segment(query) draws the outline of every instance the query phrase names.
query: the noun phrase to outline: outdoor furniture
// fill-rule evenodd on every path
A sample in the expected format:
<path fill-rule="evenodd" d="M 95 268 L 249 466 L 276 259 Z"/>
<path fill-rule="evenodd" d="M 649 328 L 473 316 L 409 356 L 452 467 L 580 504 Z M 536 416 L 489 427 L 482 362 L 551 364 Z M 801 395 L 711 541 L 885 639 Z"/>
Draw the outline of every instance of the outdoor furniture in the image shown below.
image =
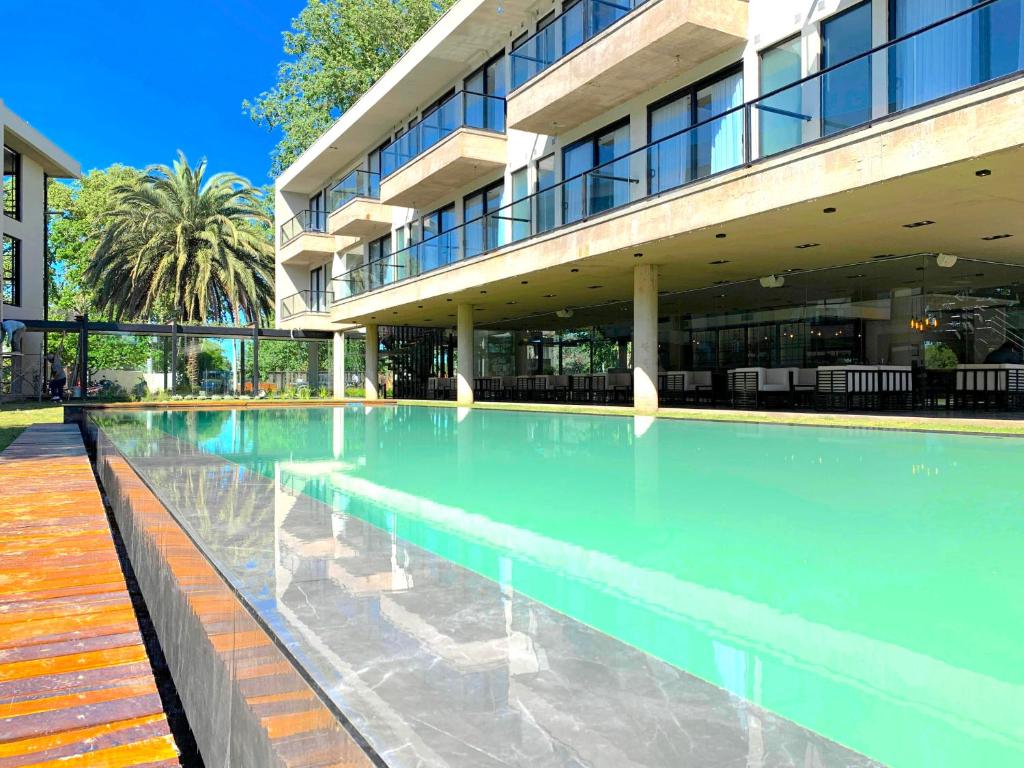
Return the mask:
<path fill-rule="evenodd" d="M 879 400 L 879 406 L 884 409 L 896 408 L 910 410 L 913 406 L 913 371 L 911 366 L 901 366 L 877 365 L 878 377 L 877 389 Z"/>
<path fill-rule="evenodd" d="M 777 368 L 749 367 L 729 370 L 729 388 L 732 399 L 732 404 L 736 407 L 757 407 L 770 404 L 776 405 L 789 404 L 797 376 L 798 368 Z"/>
<path fill-rule="evenodd" d="M 795 407 L 809 408 L 813 407 L 815 394 L 817 387 L 817 368 L 798 368 L 793 387 L 792 401 Z"/>
<path fill-rule="evenodd" d="M 606 382 L 609 399 L 619 402 L 628 402 L 632 397 L 632 389 L 633 377 L 631 373 L 619 372 L 606 374 Z"/>
<path fill-rule="evenodd" d="M 685 371 L 686 376 L 684 384 L 684 400 L 698 404 L 702 402 L 713 404 L 714 400 L 714 375 L 712 371 L 703 370 L 701 371 Z"/>
<path fill-rule="evenodd" d="M 1024 396 L 1024 365 L 1018 364 L 957 364 L 956 372 L 954 401 L 957 408 L 996 408 L 1008 410 L 1018 408 Z"/>
<path fill-rule="evenodd" d="M 563 401 L 568 399 L 568 393 L 570 388 L 569 375 L 553 375 L 548 377 L 549 391 L 549 395 L 552 399 Z"/>
<path fill-rule="evenodd" d="M 666 405 L 673 404 L 680 404 L 686 401 L 686 384 L 687 372 L 683 371 L 672 371 L 659 373 L 658 380 L 659 400 Z"/>
<path fill-rule="evenodd" d="M 450 399 L 454 398 L 455 390 L 455 379 L 444 377 L 429 377 L 427 383 L 427 397 L 430 399 Z"/>
<path fill-rule="evenodd" d="M 476 399 L 483 400 L 496 400 L 500 399 L 502 391 L 502 377 L 482 377 L 474 380 L 474 394 Z"/>
<path fill-rule="evenodd" d="M 927 409 L 950 409 L 954 406 L 956 383 L 956 369 L 926 369 L 924 373 L 924 382 L 921 394 L 923 407 Z"/>
<path fill-rule="evenodd" d="M 878 403 L 878 366 L 858 365 L 843 365 L 839 366 L 821 366 L 817 368 L 816 407 L 823 410 L 849 410 L 853 408 L 868 409 L 876 407 Z"/>

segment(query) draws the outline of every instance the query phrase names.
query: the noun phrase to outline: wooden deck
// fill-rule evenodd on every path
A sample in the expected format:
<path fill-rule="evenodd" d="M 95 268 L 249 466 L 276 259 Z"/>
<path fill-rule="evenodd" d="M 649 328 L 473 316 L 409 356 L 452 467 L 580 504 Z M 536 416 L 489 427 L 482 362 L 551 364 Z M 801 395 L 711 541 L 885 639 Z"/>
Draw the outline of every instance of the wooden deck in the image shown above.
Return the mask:
<path fill-rule="evenodd" d="M 77 768 L 178 767 L 177 749 L 170 732 L 97 487 L 78 429 L 70 425 L 40 425 L 29 428 L 0 455 L 0 768 Z"/>

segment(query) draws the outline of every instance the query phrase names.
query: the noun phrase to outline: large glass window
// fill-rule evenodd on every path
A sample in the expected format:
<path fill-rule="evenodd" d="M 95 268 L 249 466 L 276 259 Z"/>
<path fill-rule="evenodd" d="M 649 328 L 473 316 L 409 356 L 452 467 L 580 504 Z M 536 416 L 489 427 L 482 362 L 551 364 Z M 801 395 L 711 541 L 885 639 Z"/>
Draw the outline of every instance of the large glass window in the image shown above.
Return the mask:
<path fill-rule="evenodd" d="M 552 229 L 556 224 L 555 217 L 557 191 L 555 187 L 555 155 L 551 154 L 536 161 L 536 183 L 537 233 Z"/>
<path fill-rule="evenodd" d="M 458 259 L 458 245 L 448 233 L 455 228 L 455 208 L 453 203 L 422 216 L 420 223 L 420 244 L 417 249 L 417 268 L 414 272 L 424 272 L 447 264 Z"/>
<path fill-rule="evenodd" d="M 801 142 L 805 111 L 802 102 L 802 88 L 791 88 L 757 104 L 757 118 L 759 129 L 760 153 L 764 156 L 796 147 Z M 762 52 L 760 58 L 760 94 L 768 94 L 800 79 L 801 75 L 801 38 L 796 36 Z"/>
<path fill-rule="evenodd" d="M 390 258 L 392 251 L 391 235 L 389 234 L 369 243 L 368 248 L 368 254 L 370 289 L 378 287 L 394 281 L 394 270 Z"/>
<path fill-rule="evenodd" d="M 4 304 L 15 306 L 20 306 L 21 302 L 21 240 L 4 234 L 2 244 L 3 299 Z"/>
<path fill-rule="evenodd" d="M 894 111 L 909 108 L 1016 71 L 1023 65 L 1021 3 L 1002 1 L 922 33 L 917 38 L 892 46 L 889 57 L 890 109 Z M 897 38 L 909 34 L 978 4 L 981 0 L 890 0 L 890 37 Z"/>
<path fill-rule="evenodd" d="M 511 241 L 515 242 L 530 236 L 530 208 L 528 178 L 528 168 L 524 167 L 513 172 L 511 176 L 511 194 L 513 203 L 509 217 L 511 221 Z"/>
<path fill-rule="evenodd" d="M 469 76 L 464 83 L 465 94 L 466 126 L 504 130 L 504 103 L 501 99 L 488 97 L 504 97 L 507 92 L 506 65 L 503 52 L 492 59 Z"/>
<path fill-rule="evenodd" d="M 821 91 L 822 135 L 827 135 L 868 122 L 871 118 L 871 56 L 865 56 L 855 61 L 849 61 L 872 48 L 871 0 L 827 19 L 822 25 L 822 68 L 825 69 L 850 62 L 822 76 Z"/>
<path fill-rule="evenodd" d="M 503 244 L 501 234 L 501 220 L 496 216 L 491 215 L 501 207 L 501 201 L 504 191 L 504 181 L 500 180 L 464 198 L 464 250 L 466 258 L 474 256 Z"/>
<path fill-rule="evenodd" d="M 563 186 L 563 221 L 567 223 L 598 213 L 628 202 L 630 185 L 628 158 L 617 160 L 629 150 L 629 125 L 627 121 L 602 130 L 565 148 L 563 152 L 563 179 L 568 180 Z"/>
<path fill-rule="evenodd" d="M 21 209 L 21 195 L 20 182 L 21 160 L 20 154 L 4 145 L 3 176 L 3 210 L 5 215 L 12 218 L 20 219 Z"/>
<path fill-rule="evenodd" d="M 689 88 L 651 107 L 649 111 L 649 141 L 654 144 L 648 152 L 649 182 L 650 193 L 660 192 L 738 165 L 743 159 L 743 116 L 741 111 L 724 114 L 743 104 L 742 70 L 736 69 Z M 692 131 L 678 134 L 690 126 L 699 123 L 700 127 Z"/>

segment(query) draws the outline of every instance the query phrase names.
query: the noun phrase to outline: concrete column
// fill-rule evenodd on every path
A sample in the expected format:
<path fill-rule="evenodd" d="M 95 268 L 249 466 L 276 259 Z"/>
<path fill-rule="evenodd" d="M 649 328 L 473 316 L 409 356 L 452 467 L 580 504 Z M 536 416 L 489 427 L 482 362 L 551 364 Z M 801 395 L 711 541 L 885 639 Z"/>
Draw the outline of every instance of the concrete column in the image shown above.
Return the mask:
<path fill-rule="evenodd" d="M 374 324 L 369 324 L 365 326 L 366 334 L 365 365 L 364 379 L 365 399 L 375 401 L 378 397 L 378 356 L 379 345 L 378 326 Z"/>
<path fill-rule="evenodd" d="M 345 336 L 344 332 L 338 331 L 333 334 L 332 365 L 333 387 L 333 396 L 336 398 L 345 398 Z"/>
<path fill-rule="evenodd" d="M 634 315 L 633 348 L 634 408 L 638 414 L 655 414 L 658 409 L 657 375 L 658 371 L 658 266 L 651 264 L 639 264 L 634 269 Z"/>
<path fill-rule="evenodd" d="M 474 336 L 473 306 L 469 304 L 459 304 L 457 311 L 457 347 L 458 351 L 457 374 L 457 404 L 465 406 L 471 405 L 474 401 Z"/>
<path fill-rule="evenodd" d="M 315 396 L 319 387 L 319 356 L 320 342 L 309 342 L 307 345 L 307 385 L 311 391 L 311 395 Z"/>

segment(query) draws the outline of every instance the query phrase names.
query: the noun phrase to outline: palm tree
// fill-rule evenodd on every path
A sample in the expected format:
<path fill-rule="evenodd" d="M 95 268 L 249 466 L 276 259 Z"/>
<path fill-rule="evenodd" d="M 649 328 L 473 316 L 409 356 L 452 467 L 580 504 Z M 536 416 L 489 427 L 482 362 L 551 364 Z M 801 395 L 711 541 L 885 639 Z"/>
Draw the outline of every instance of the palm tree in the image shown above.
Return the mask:
<path fill-rule="evenodd" d="M 138 184 L 115 188 L 114 201 L 99 232 L 100 241 L 85 276 L 95 284 L 98 308 L 116 320 L 171 320 L 189 323 L 216 321 L 258 321 L 272 312 L 274 259 L 269 217 L 260 205 L 258 191 L 246 180 L 233 174 L 218 173 L 205 180 L 206 159 L 193 168 L 180 150 L 173 166 L 151 166 Z M 198 344 L 188 344 L 187 376 L 194 391 L 198 386 Z"/>

